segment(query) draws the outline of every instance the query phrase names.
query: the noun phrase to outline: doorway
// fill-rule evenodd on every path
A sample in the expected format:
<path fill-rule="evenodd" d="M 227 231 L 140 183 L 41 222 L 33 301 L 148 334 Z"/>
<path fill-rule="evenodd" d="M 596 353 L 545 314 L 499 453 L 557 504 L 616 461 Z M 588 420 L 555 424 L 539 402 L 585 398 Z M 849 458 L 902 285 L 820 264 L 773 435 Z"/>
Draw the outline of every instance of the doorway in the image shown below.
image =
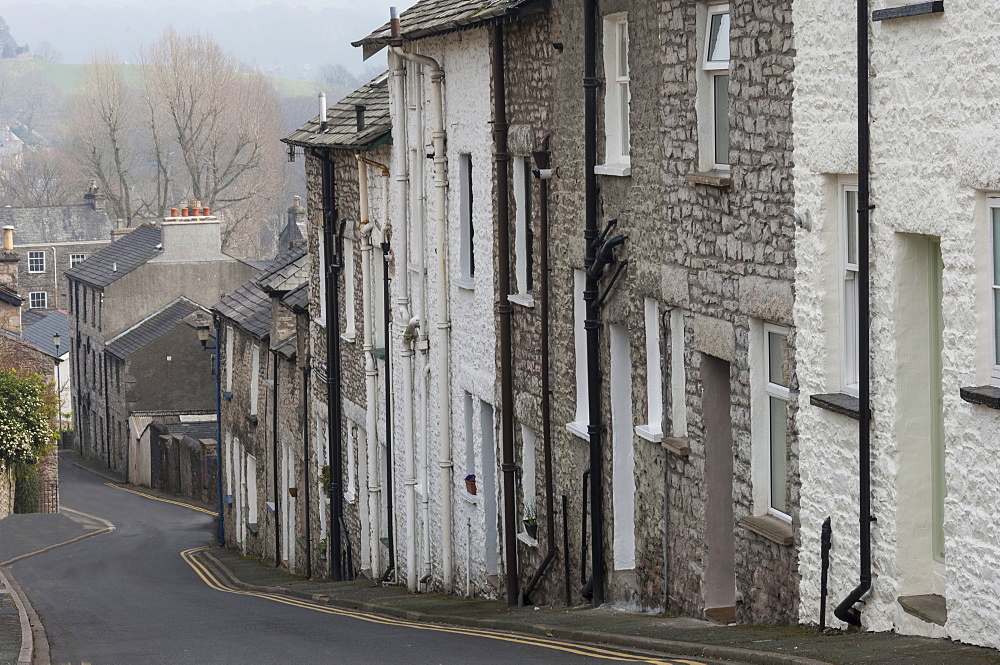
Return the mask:
<path fill-rule="evenodd" d="M 701 373 L 703 385 L 703 409 L 705 428 L 706 532 L 705 611 L 707 616 L 723 623 L 735 622 L 735 553 L 733 491 L 734 460 L 731 410 L 730 363 L 721 359 L 702 354 Z"/>

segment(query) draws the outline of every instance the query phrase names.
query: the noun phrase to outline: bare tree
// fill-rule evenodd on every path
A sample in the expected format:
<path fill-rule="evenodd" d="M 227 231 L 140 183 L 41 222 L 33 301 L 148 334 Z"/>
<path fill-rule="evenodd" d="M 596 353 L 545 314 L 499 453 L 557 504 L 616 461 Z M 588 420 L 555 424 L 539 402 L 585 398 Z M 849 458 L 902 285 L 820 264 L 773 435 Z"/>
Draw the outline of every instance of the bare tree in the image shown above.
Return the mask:
<path fill-rule="evenodd" d="M 64 59 L 62 53 L 55 48 L 49 41 L 43 41 L 35 52 L 36 55 L 50 62 L 60 62 Z"/>
<path fill-rule="evenodd" d="M 85 172 L 98 181 L 105 195 L 113 217 L 126 220 L 130 226 L 135 210 L 132 198 L 133 180 L 138 169 L 136 143 L 138 138 L 138 126 L 133 94 L 125 84 L 120 67 L 114 54 L 107 52 L 95 56 L 85 69 L 83 91 L 73 102 L 73 113 L 68 113 L 71 150 Z"/>
<path fill-rule="evenodd" d="M 60 149 L 35 147 L 26 150 L 21 156 L 19 167 L 0 170 L 0 205 L 35 207 L 64 205 L 76 202 L 84 188 L 75 176 L 70 158 Z"/>

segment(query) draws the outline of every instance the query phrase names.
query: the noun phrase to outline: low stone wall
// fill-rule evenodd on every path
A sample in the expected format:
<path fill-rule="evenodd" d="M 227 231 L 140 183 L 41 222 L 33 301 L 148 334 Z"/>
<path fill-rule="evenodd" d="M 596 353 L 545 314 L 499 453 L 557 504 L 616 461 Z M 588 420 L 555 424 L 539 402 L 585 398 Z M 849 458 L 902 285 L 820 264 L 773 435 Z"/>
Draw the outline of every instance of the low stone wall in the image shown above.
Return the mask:
<path fill-rule="evenodd" d="M 7 469 L 0 463 L 0 520 L 13 512 L 14 492 L 14 480 L 12 470 Z"/>
<path fill-rule="evenodd" d="M 58 451 L 54 450 L 37 463 L 40 482 L 40 512 L 52 514 L 59 512 L 60 503 L 59 496 L 59 484 Z"/>
<path fill-rule="evenodd" d="M 166 434 L 161 434 L 150 438 L 151 456 L 151 487 L 204 501 L 209 501 L 216 497 L 217 460 L 214 441 L 194 439 L 188 436 L 176 437 Z"/>

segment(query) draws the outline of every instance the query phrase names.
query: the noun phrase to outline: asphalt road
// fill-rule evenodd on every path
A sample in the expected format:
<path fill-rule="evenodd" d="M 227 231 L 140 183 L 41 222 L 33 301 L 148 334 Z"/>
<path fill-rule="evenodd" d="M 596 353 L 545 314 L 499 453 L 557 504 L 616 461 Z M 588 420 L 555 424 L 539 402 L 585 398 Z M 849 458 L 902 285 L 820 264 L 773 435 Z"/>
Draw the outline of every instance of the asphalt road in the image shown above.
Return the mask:
<path fill-rule="evenodd" d="M 506 633 L 494 639 L 445 630 L 423 629 L 369 621 L 328 612 L 303 604 L 287 604 L 248 594 L 231 593 L 212 588 L 180 555 L 183 551 L 211 544 L 211 516 L 107 487 L 103 479 L 65 463 L 60 467 L 62 504 L 68 507 L 112 522 L 116 530 L 22 560 L 11 569 L 40 616 L 51 644 L 52 662 L 101 665 L 128 664 L 382 663 L 389 664 L 538 664 L 636 662 L 659 663 L 693 663 L 697 661 L 630 655 L 618 652 L 610 658 L 532 645 Z"/>

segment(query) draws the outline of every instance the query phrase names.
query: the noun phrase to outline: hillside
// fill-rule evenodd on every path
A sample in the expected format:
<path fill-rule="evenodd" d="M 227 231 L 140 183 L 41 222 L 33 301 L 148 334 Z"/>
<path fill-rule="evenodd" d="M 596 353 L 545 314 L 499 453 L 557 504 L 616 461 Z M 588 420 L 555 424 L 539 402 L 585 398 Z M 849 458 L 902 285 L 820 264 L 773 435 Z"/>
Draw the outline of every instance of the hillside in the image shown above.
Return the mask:
<path fill-rule="evenodd" d="M 26 74 L 40 73 L 64 94 L 73 94 L 83 85 L 85 65 L 53 62 L 37 57 L 24 59 L 4 60 L 0 64 L 11 77 L 19 77 Z M 267 77 L 280 97 L 310 96 L 316 94 L 317 86 L 316 82 L 276 77 Z M 123 64 L 124 77 L 131 85 L 139 86 L 141 65 Z"/>

